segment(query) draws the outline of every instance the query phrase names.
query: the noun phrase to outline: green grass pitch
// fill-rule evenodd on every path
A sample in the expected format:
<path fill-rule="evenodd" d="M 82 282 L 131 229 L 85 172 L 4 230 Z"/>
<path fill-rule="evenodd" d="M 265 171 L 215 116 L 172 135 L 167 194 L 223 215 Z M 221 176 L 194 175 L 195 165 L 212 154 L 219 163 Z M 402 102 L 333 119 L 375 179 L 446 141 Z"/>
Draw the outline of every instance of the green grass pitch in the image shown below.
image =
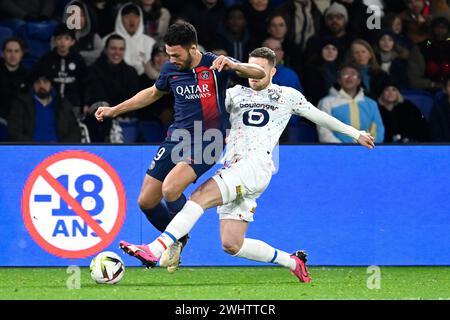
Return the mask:
<path fill-rule="evenodd" d="M 65 268 L 0 268 L 0 299 L 43 299 L 47 300 L 58 299 L 111 299 L 192 300 L 200 299 L 213 300 L 250 300 L 351 299 L 450 299 L 450 267 L 381 267 L 380 289 L 368 289 L 367 282 L 370 275 L 365 267 L 309 267 L 313 280 L 310 284 L 301 283 L 285 269 L 280 267 L 182 267 L 177 273 L 169 274 L 165 269 L 159 268 L 148 270 L 141 268 L 127 268 L 124 277 L 120 283 L 113 285 L 98 285 L 91 280 L 88 268 L 81 268 L 81 288 L 68 290 L 67 281 L 70 276 Z"/>

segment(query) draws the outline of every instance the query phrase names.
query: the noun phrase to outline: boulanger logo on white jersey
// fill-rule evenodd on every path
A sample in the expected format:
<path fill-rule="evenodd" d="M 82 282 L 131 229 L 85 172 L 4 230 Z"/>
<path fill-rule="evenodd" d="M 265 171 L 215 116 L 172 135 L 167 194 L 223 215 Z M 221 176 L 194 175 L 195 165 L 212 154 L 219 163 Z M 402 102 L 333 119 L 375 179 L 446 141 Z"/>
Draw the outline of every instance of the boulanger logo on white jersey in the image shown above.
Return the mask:
<path fill-rule="evenodd" d="M 239 105 L 239 108 L 243 109 L 248 108 L 259 109 L 270 110 L 274 111 L 280 109 L 277 107 L 269 104 L 259 103 L 242 103 L 242 101 Z"/>
<path fill-rule="evenodd" d="M 211 93 L 208 84 L 203 84 L 201 85 L 193 85 L 177 86 L 176 89 L 176 93 L 181 96 L 188 100 L 207 98 L 211 97 Z"/>

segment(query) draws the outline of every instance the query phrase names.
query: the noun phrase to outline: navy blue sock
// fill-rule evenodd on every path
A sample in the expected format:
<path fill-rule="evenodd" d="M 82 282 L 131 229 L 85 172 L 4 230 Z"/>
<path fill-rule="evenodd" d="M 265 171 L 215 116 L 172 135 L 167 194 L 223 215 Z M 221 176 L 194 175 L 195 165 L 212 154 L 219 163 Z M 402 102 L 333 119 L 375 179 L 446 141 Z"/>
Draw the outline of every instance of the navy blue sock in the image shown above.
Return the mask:
<path fill-rule="evenodd" d="M 187 200 L 184 194 L 182 193 L 180 197 L 177 200 L 170 202 L 166 200 L 167 209 L 168 209 L 170 213 L 175 214 L 177 214 L 184 206 L 187 201 Z"/>
<path fill-rule="evenodd" d="M 157 206 L 151 209 L 141 209 L 144 213 L 148 221 L 157 229 L 161 232 L 165 231 L 166 228 L 175 215 L 176 214 L 172 214 L 164 204 L 160 202 Z"/>

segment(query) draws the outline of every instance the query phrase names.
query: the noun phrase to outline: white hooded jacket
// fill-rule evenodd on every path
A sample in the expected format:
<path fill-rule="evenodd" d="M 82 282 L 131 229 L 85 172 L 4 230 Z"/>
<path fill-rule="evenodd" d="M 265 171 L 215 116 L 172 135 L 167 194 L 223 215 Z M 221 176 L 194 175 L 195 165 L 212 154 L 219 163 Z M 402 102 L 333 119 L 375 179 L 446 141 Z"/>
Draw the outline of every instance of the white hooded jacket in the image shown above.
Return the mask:
<path fill-rule="evenodd" d="M 150 59 L 153 46 L 155 44 L 155 40 L 151 37 L 145 34 L 144 33 L 143 14 L 140 7 L 136 6 L 140 13 L 140 21 L 138 29 L 134 35 L 130 35 L 126 30 L 122 23 L 122 11 L 124 7 L 135 3 L 129 2 L 121 6 L 117 15 L 115 26 L 115 33 L 123 37 L 126 41 L 126 46 L 124 59 L 127 64 L 135 68 L 139 76 L 144 73 L 144 66 Z M 104 44 L 111 33 L 103 38 Z"/>

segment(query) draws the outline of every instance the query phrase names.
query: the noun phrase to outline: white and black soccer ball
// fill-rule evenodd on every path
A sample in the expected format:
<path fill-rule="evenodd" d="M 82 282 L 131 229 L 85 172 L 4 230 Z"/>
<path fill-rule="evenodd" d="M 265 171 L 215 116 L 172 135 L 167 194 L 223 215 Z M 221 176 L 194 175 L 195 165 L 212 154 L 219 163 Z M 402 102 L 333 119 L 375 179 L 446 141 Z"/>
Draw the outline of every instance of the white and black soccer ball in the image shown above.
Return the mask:
<path fill-rule="evenodd" d="M 90 266 L 90 273 L 91 277 L 96 283 L 101 284 L 114 284 L 119 282 L 123 278 L 125 271 L 125 266 L 121 258 L 115 253 L 111 251 L 105 251 L 100 253 L 92 259 Z"/>

